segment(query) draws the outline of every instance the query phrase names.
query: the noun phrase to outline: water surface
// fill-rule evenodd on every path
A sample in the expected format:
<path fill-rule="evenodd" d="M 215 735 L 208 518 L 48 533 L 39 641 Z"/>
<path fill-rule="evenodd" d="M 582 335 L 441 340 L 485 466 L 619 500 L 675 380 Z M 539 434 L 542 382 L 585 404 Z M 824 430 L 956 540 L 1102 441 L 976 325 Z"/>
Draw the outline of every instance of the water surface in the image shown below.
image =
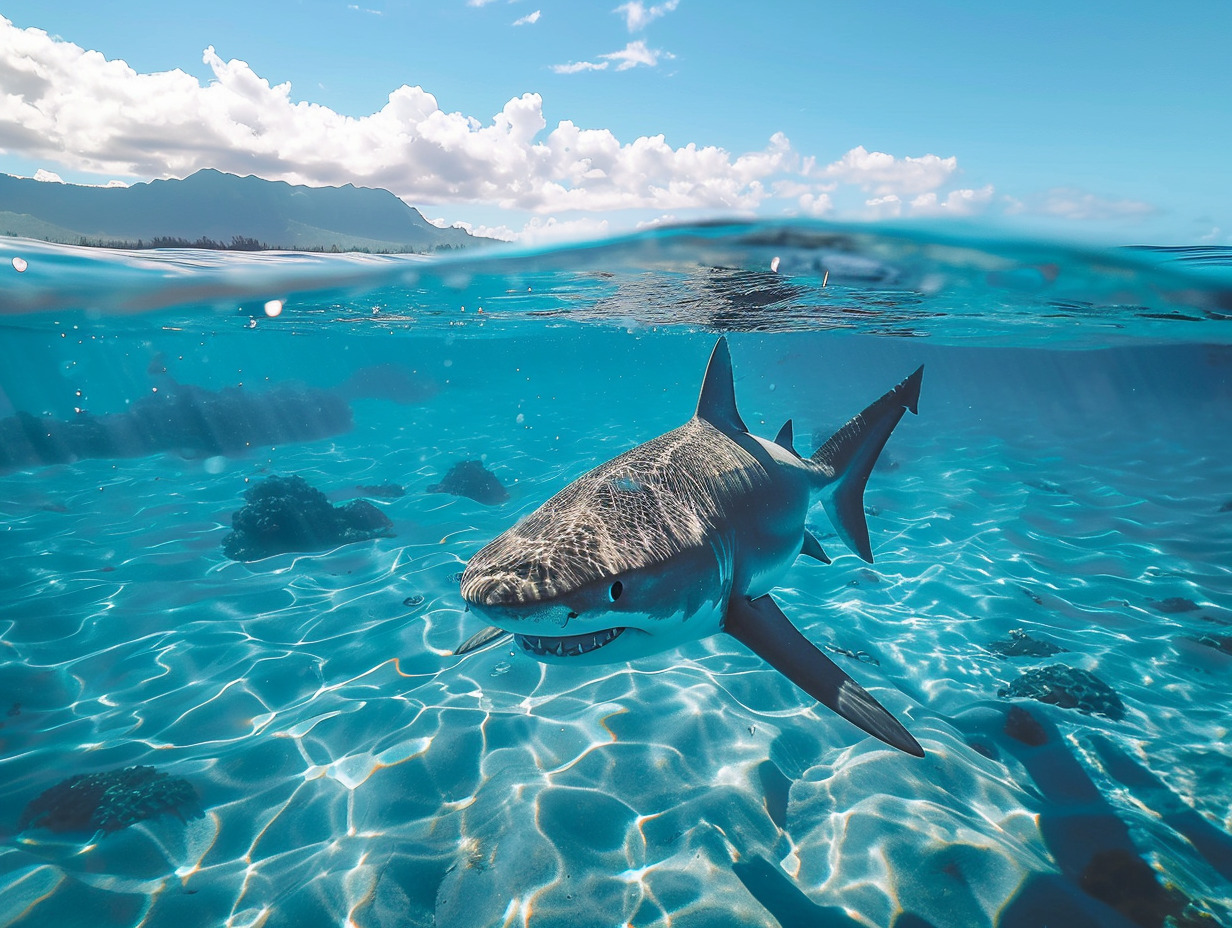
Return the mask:
<path fill-rule="evenodd" d="M 1228 924 L 1232 899 L 1232 270 L 1220 249 L 1091 251 L 1053 244 L 808 225 L 728 225 L 662 231 L 571 248 L 444 258 L 89 251 L 10 239 L 0 245 L 0 535 L 0 924 L 121 926 L 1086 925 Z M 729 334 L 741 413 L 752 431 L 769 437 L 791 416 L 802 453 L 923 362 L 921 411 L 897 428 L 865 494 L 876 564 L 847 553 L 818 506 L 808 520 L 835 563 L 798 562 L 775 595 L 785 613 L 909 727 L 928 753 L 921 761 L 866 738 L 724 635 L 632 663 L 599 667 L 542 666 L 502 645 L 459 658 L 451 651 L 481 627 L 458 598 L 457 574 L 483 544 L 589 468 L 688 419 L 716 333 Z M 366 498 L 393 522 L 393 537 L 240 563 L 221 547 L 245 492 L 267 476 L 296 474 L 338 503 Z M 107 834 L 17 827 L 27 803 L 68 776 L 148 764 L 191 783 L 203 814 L 159 817 Z M 997 694 L 1026 672 L 1057 664 L 1091 672 L 1120 696 L 1122 718 Z M 429 491 L 459 461 L 480 460 L 510 491 L 497 505 Z M 1004 656 L 989 647 L 1016 630 L 1065 650 L 1046 657 Z M 104 422 L 105 442 L 64 438 L 87 421 Z M 151 409 L 177 426 L 125 433 Z"/>

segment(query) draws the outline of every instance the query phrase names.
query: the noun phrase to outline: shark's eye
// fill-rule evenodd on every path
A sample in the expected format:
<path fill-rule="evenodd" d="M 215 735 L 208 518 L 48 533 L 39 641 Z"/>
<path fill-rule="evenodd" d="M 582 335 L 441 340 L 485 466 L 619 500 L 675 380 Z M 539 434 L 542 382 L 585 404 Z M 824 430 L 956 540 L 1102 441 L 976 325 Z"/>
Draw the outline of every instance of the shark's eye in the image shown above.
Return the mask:
<path fill-rule="evenodd" d="M 609 590 L 609 600 L 613 602 L 617 601 L 623 593 L 623 585 L 621 581 L 617 580 L 611 586 Z"/>

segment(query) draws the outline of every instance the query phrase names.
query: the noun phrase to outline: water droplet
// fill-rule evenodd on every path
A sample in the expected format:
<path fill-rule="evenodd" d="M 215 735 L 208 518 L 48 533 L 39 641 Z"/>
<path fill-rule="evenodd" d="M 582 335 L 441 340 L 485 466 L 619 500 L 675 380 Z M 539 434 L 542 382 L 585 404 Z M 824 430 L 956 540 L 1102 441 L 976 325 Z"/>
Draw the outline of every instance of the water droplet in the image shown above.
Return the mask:
<path fill-rule="evenodd" d="M 12 266 L 18 273 L 26 271 L 28 263 L 25 259 L 15 255 L 12 259 Z"/>
<path fill-rule="evenodd" d="M 776 256 L 771 259 L 770 265 L 770 269 L 772 273 L 777 273 L 780 262 L 780 258 Z"/>
<path fill-rule="evenodd" d="M 282 300 L 276 299 L 268 300 L 264 305 L 264 311 L 267 317 L 273 318 L 278 316 L 282 312 L 284 304 Z"/>

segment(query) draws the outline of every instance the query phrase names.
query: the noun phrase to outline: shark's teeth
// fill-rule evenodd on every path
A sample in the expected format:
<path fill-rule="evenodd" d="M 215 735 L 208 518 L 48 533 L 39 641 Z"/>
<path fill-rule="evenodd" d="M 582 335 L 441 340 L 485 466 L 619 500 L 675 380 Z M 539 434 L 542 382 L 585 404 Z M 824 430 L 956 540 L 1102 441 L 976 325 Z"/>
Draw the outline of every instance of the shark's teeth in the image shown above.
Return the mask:
<path fill-rule="evenodd" d="M 619 627 L 588 634 L 558 637 L 519 635 L 514 636 L 517 644 L 527 653 L 538 656 L 576 657 L 606 645 L 617 638 L 626 629 Z"/>

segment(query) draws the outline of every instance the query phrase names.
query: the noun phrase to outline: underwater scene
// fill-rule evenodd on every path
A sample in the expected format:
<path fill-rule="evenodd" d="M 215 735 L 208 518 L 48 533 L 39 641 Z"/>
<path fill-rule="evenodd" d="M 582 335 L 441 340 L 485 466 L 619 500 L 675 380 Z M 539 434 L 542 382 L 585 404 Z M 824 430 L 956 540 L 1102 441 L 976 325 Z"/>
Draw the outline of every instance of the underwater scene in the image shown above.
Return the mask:
<path fill-rule="evenodd" d="M 873 226 L 736 223 L 679 227 L 552 249 L 475 251 L 436 257 L 88 249 L 0 239 L 0 926 L 283 926 L 630 926 L 649 927 L 1232 926 L 1232 248 L 1096 248 Z"/>

